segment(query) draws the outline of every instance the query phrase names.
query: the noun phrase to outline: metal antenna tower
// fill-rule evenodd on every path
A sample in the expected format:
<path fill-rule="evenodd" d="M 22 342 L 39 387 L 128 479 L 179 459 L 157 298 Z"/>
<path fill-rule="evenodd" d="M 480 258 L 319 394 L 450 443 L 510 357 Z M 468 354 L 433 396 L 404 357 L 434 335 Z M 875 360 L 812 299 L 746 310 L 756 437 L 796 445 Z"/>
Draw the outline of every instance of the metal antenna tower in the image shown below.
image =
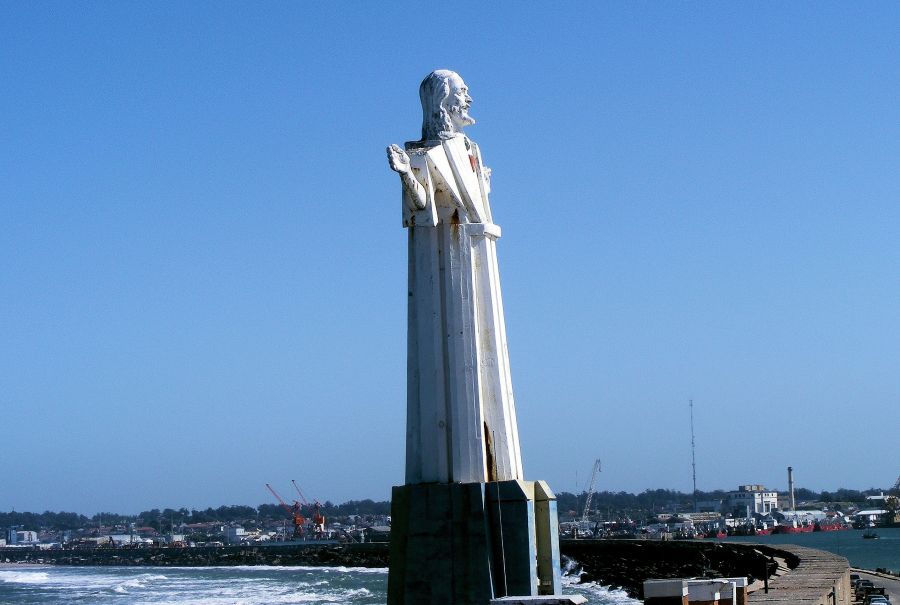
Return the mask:
<path fill-rule="evenodd" d="M 694 418 L 693 415 L 693 400 L 689 399 L 690 415 L 691 439 L 692 467 L 693 489 L 692 496 L 693 494 L 693 504 L 694 512 L 697 512 L 697 492 L 696 469 L 695 446 Z"/>

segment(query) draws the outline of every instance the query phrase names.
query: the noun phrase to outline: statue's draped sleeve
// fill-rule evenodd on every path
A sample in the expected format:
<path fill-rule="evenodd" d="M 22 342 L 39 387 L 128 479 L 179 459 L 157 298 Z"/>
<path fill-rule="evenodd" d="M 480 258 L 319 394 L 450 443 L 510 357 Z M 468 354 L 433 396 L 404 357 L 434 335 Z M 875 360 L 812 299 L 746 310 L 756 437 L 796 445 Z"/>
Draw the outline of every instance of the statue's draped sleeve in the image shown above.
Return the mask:
<path fill-rule="evenodd" d="M 402 206 L 403 212 L 403 227 L 422 226 L 435 226 L 437 222 L 437 211 L 435 201 L 435 188 L 431 175 L 426 154 L 419 150 L 407 150 L 410 162 L 410 168 L 416 184 L 424 191 L 425 206 L 422 210 L 418 208 L 412 196 L 418 194 L 409 190 L 408 186 L 404 185 L 402 189 L 403 202 Z"/>
<path fill-rule="evenodd" d="M 472 149 L 475 160 L 475 168 L 477 173 L 484 206 L 485 218 L 485 222 L 493 222 L 489 202 L 489 196 L 491 188 L 489 175 L 489 171 L 484 167 L 480 150 L 477 144 L 471 142 Z"/>

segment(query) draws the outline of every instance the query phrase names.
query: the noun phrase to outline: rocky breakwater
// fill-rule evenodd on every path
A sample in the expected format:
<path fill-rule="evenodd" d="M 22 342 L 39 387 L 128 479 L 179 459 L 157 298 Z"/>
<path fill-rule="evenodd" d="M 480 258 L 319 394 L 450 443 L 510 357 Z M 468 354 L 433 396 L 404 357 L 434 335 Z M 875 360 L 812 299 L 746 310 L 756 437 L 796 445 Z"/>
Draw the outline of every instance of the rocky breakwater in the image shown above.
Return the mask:
<path fill-rule="evenodd" d="M 211 566 L 252 565 L 378 567 L 388 567 L 388 545 L 384 543 L 368 543 L 364 544 L 313 544 L 266 546 L 235 546 L 180 548 L 107 548 L 60 550 L 0 549 L 0 562 L 37 563 L 55 565 L 160 566 Z"/>
<path fill-rule="evenodd" d="M 591 581 L 623 588 L 634 598 L 642 598 L 643 581 L 650 579 L 747 577 L 750 583 L 774 575 L 778 566 L 776 560 L 784 560 L 788 567 L 796 567 L 800 560 L 795 554 L 757 544 L 727 543 L 708 541 L 593 540 L 565 540 L 560 543 L 561 554 L 574 561 L 576 566 L 581 568 L 581 582 Z"/>

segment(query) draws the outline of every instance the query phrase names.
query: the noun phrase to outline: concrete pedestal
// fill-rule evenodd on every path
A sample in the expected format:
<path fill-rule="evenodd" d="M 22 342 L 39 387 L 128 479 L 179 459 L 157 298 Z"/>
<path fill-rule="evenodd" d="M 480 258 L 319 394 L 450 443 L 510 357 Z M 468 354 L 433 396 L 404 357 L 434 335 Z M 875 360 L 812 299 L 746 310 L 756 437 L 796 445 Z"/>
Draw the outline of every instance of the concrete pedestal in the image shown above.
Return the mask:
<path fill-rule="evenodd" d="M 558 526 L 555 497 L 544 482 L 514 480 L 501 482 L 452 484 L 438 483 L 406 485 L 393 488 L 390 564 L 388 584 L 388 605 L 488 605 L 492 600 L 509 596 L 524 597 L 561 596 Z"/>
<path fill-rule="evenodd" d="M 643 585 L 645 605 L 744 605 L 747 601 L 747 578 L 696 579 L 672 579 L 646 580 Z"/>

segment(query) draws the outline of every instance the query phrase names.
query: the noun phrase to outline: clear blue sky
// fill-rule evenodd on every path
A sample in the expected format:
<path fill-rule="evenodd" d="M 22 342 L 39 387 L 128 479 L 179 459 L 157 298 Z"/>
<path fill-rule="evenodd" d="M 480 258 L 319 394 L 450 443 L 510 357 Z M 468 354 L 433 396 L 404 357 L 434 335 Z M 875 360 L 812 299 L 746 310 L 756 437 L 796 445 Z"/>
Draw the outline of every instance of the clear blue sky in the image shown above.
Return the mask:
<path fill-rule="evenodd" d="M 547 479 L 557 491 L 583 489 L 595 457 L 603 458 L 600 490 L 691 489 L 688 399 L 695 400 L 698 486 L 703 490 L 756 482 L 783 489 L 790 464 L 800 485 L 815 489 L 889 487 L 900 472 L 896 441 L 900 418 L 900 10 L 894 2 L 836 3 L 434 3 L 18 2 L 0 1 L 0 451 L 0 510 L 134 511 L 269 502 L 266 481 L 287 492 L 292 478 L 318 500 L 385 499 L 404 476 L 406 235 L 401 226 L 398 178 L 387 167 L 383 147 L 419 137 L 418 81 L 433 68 L 454 68 L 470 85 L 477 124 L 468 130 L 494 172 L 492 207 L 503 232 L 499 254 L 526 476 Z"/>

